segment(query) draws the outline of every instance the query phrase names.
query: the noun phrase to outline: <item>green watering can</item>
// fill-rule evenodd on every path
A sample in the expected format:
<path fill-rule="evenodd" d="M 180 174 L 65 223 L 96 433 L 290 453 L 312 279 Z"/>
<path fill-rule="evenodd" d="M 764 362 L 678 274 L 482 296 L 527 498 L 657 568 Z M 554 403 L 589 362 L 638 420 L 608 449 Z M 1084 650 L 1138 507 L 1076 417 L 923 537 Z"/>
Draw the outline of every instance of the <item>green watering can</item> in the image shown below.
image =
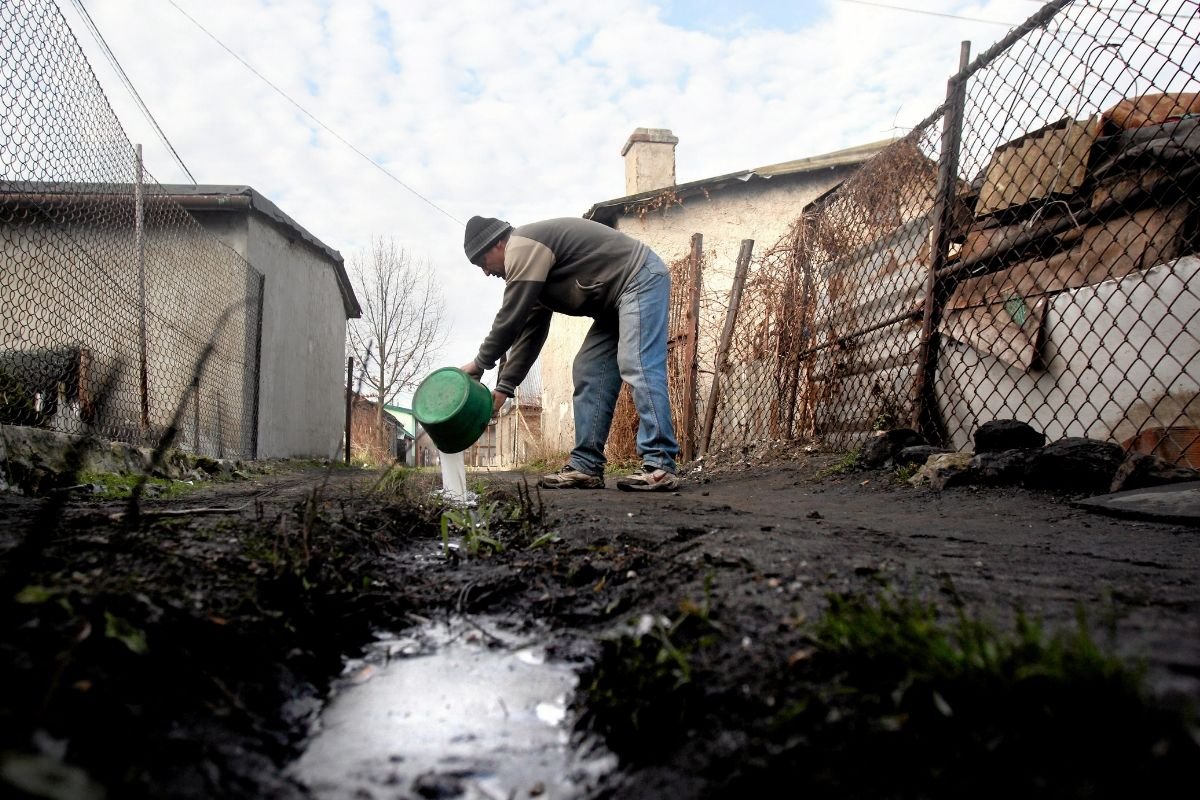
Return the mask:
<path fill-rule="evenodd" d="M 434 371 L 425 378 L 415 392 L 413 400 L 413 413 L 442 453 L 458 453 L 468 448 L 480 438 L 492 416 L 493 400 L 491 391 L 457 367 L 446 367 Z"/>

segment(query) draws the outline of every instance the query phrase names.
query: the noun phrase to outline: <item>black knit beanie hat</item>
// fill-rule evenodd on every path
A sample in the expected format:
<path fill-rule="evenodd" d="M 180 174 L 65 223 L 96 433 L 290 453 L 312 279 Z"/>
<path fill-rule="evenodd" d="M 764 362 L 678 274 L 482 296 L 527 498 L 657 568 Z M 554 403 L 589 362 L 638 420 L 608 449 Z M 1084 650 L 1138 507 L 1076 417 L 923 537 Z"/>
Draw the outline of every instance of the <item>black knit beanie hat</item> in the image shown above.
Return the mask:
<path fill-rule="evenodd" d="M 512 226 L 503 220 L 473 216 L 467 223 L 465 228 L 464 245 L 465 253 L 469 261 L 473 263 L 497 242 L 507 233 L 512 230 Z"/>

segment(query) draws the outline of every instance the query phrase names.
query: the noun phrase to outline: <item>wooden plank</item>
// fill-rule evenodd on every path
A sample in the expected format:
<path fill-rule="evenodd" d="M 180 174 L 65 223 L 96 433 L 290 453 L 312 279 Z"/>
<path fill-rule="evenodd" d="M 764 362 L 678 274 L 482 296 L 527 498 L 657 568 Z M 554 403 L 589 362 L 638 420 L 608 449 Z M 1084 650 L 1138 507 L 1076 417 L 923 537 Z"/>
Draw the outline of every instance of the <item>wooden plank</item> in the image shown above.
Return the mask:
<path fill-rule="evenodd" d="M 975 225 L 966 233 L 960 253 L 960 260 L 967 261 L 979 258 L 985 254 L 995 254 L 1022 248 L 1028 252 L 1026 257 L 1061 248 L 1063 244 L 1079 238 L 1081 231 L 1077 228 L 1071 227 L 1057 233 L 1051 242 L 1043 241 L 1045 237 L 1055 233 L 1067 215 L 1066 210 L 1056 206 L 1036 219 L 1023 219 L 1010 224 Z M 1013 253 L 1013 260 L 1019 260 L 1021 253 Z"/>
<path fill-rule="evenodd" d="M 944 335 L 966 344 L 978 351 L 992 356 L 1004 363 L 1027 372 L 1040 365 L 1041 349 L 1044 333 L 1045 314 L 1048 298 L 1042 297 L 1031 303 L 1015 294 L 1004 302 L 950 312 L 945 317 L 941 330 Z"/>
<path fill-rule="evenodd" d="M 1118 277 L 1173 259 L 1180 254 L 1182 232 L 1191 209 L 1185 204 L 1168 209 L 1146 209 L 1084 229 L 1076 246 L 1067 251 L 1047 258 L 1022 261 L 1005 270 L 963 281 L 952 295 L 949 308 L 960 309 L 1006 302 L 1013 295 L 1026 298 L 1079 287 Z"/>
<path fill-rule="evenodd" d="M 1200 93 L 1191 92 L 1170 94 L 1154 93 L 1124 99 L 1101 115 L 1106 127 L 1119 130 L 1136 128 L 1148 125 L 1157 124 L 1195 114 L 1200 113 Z"/>
<path fill-rule="evenodd" d="M 984 215 L 1040 199 L 1073 194 L 1086 179 L 1089 152 L 1098 135 L 1099 126 L 1095 118 L 1082 123 L 1071 119 L 1064 120 L 996 148 L 989 165 L 976 207 L 976 215 Z"/>
<path fill-rule="evenodd" d="M 692 235 L 689 270 L 691 277 L 688 300 L 684 318 L 687 331 L 687 341 L 683 355 L 684 376 L 682 394 L 681 453 L 684 463 L 691 461 L 695 451 L 695 420 L 697 408 L 696 397 L 698 366 L 699 312 L 701 294 L 703 245 L 703 236 L 699 233 Z"/>
<path fill-rule="evenodd" d="M 1134 197 L 1153 192 L 1174 179 L 1173 174 L 1161 167 L 1140 168 L 1134 173 L 1107 180 L 1096 186 L 1092 194 L 1091 208 L 1098 209 L 1110 203 L 1128 204 Z"/>

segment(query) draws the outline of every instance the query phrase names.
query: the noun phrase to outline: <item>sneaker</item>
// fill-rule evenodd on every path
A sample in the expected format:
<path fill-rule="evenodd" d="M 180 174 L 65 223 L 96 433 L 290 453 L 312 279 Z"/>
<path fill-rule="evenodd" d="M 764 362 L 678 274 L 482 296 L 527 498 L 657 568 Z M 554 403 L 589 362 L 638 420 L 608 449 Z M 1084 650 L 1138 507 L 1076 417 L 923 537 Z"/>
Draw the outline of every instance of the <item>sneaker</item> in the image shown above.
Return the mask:
<path fill-rule="evenodd" d="M 677 488 L 680 482 L 676 475 L 666 470 L 645 465 L 642 472 L 618 480 L 617 485 L 618 489 L 628 491 L 671 491 Z"/>
<path fill-rule="evenodd" d="M 603 477 L 588 474 L 580 471 L 568 464 L 555 473 L 543 476 L 540 480 L 538 485 L 543 488 L 555 489 L 566 488 L 589 489 L 604 488 L 605 484 Z"/>

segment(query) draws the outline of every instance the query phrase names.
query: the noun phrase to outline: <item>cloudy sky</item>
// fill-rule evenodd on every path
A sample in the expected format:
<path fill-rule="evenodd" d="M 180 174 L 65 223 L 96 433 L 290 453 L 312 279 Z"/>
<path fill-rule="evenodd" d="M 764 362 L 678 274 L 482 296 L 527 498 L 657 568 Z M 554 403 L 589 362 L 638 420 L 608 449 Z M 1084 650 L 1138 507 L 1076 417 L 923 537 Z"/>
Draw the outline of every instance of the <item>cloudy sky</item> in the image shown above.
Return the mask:
<path fill-rule="evenodd" d="M 459 365 L 473 356 L 499 303 L 502 285 L 467 264 L 462 254 L 463 222 L 475 213 L 518 223 L 549 217 L 582 215 L 593 204 L 625 194 L 621 147 L 636 127 L 668 127 L 678 136 L 677 179 L 684 182 L 840 149 L 901 134 L 940 104 L 964 39 L 977 55 L 1040 7 L 1036 0 L 878 0 L 603 0 L 83 0 L 88 13 L 178 154 L 198 183 L 251 185 L 348 260 L 377 236 L 393 237 L 440 276 L 450 310 L 451 335 L 441 362 Z M 161 183 L 190 182 L 142 115 L 67 0 L 58 0 L 130 137 L 144 146 L 147 169 Z"/>

